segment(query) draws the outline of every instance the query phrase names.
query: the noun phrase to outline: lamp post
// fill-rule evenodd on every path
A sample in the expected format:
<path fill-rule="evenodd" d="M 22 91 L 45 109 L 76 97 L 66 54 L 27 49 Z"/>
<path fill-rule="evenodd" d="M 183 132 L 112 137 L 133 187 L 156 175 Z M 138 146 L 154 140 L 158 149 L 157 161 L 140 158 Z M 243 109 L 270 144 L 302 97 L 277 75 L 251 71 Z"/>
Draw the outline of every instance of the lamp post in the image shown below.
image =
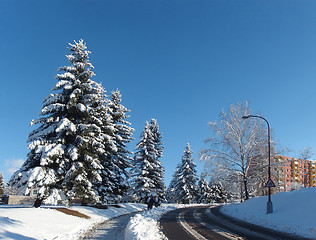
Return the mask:
<path fill-rule="evenodd" d="M 271 179 L 271 167 L 270 150 L 270 127 L 268 121 L 263 117 L 255 115 L 249 115 L 241 117 L 244 119 L 252 118 L 251 117 L 263 119 L 267 124 L 268 130 L 268 181 L 266 185 L 267 188 L 268 186 L 268 195 L 267 210 L 267 214 L 273 213 L 273 205 L 271 199 L 271 187 L 274 187 L 274 184 L 272 180 Z"/>

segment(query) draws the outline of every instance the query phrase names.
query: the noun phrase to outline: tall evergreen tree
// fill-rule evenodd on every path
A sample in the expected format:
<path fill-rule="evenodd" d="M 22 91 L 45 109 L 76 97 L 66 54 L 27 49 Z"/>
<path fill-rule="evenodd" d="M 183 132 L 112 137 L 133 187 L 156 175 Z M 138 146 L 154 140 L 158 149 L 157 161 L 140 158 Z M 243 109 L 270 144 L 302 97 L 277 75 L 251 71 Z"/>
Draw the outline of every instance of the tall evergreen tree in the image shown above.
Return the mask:
<path fill-rule="evenodd" d="M 91 107 L 95 114 L 91 114 L 97 126 L 97 130 L 98 134 L 96 140 L 93 151 L 96 155 L 100 161 L 101 167 L 97 169 L 97 173 L 101 176 L 97 180 L 92 182 L 93 186 L 93 189 L 97 190 L 98 197 L 101 202 L 107 202 L 110 200 L 114 190 L 116 186 L 115 175 L 113 171 L 113 166 L 112 155 L 117 152 L 117 148 L 115 142 L 115 127 L 114 122 L 112 117 L 109 113 L 109 101 L 106 97 L 105 91 L 101 84 L 95 83 L 96 91 L 94 102 L 93 102 Z"/>
<path fill-rule="evenodd" d="M 135 194 L 139 200 L 144 200 L 148 193 L 155 190 L 154 182 L 151 177 L 156 168 L 152 164 L 157 155 L 154 143 L 152 132 L 150 131 L 150 127 L 147 121 L 146 121 L 144 129 L 141 135 L 141 139 L 136 146 L 136 150 L 135 155 L 133 161 L 133 167 L 131 173 L 133 178 L 132 182 L 132 186 Z"/>
<path fill-rule="evenodd" d="M 121 94 L 119 90 L 111 91 L 111 98 L 108 104 L 109 108 L 109 112 L 112 118 L 113 123 L 114 127 L 114 142 L 116 146 L 116 151 L 112 151 L 110 165 L 107 169 L 110 169 L 112 178 L 110 180 L 113 184 L 111 193 L 109 195 L 110 200 L 115 201 L 119 201 L 123 196 L 126 192 L 129 186 L 128 182 L 129 174 L 127 169 L 131 167 L 131 162 L 133 159 L 131 156 L 132 152 L 127 149 L 127 144 L 133 139 L 132 135 L 134 130 L 131 125 L 126 119 L 130 117 L 126 114 L 131 111 L 129 110 L 121 104 Z"/>
<path fill-rule="evenodd" d="M 162 134 L 159 130 L 159 126 L 157 122 L 157 119 L 151 119 L 150 128 L 153 135 L 155 147 L 157 151 L 157 159 L 162 158 L 163 156 L 163 148 L 164 150 L 162 139 Z"/>
<path fill-rule="evenodd" d="M 163 156 L 163 149 L 162 134 L 159 130 L 159 126 L 156 119 L 151 119 L 150 128 L 151 131 L 153 136 L 153 140 L 155 147 L 157 155 L 155 160 L 156 170 L 154 177 L 155 180 L 156 192 L 161 199 L 165 201 L 165 190 L 166 188 L 164 182 L 164 176 L 165 170 L 160 160 Z"/>
<path fill-rule="evenodd" d="M 189 143 L 188 142 L 180 165 L 178 165 L 177 174 L 177 180 L 175 186 L 175 195 L 177 198 L 177 202 L 180 203 L 190 203 L 194 200 L 196 195 L 197 195 L 196 185 L 197 181 L 196 169 L 195 168 L 196 166 L 192 158 L 192 156 L 193 152 L 191 151 Z"/>
<path fill-rule="evenodd" d="M 95 75 L 92 69 L 94 68 L 89 59 L 89 52 L 83 40 L 70 45 L 70 53 L 67 57 L 71 65 L 59 68 L 63 73 L 57 75 L 58 82 L 53 90 L 55 92 L 51 94 L 43 101 L 43 106 L 40 118 L 32 121 L 32 125 L 40 125 L 35 130 L 31 132 L 28 139 L 30 152 L 28 154 L 28 158 L 19 171 L 14 174 L 9 181 L 9 185 L 20 188 L 22 193 L 27 194 L 34 187 L 39 189 L 38 198 L 42 199 L 50 195 L 66 196 L 69 198 L 81 198 L 84 203 L 99 201 L 99 197 L 94 184 L 102 180 L 100 173 L 103 167 L 100 161 L 100 155 L 111 155 L 106 152 L 105 141 L 111 145 L 112 137 L 104 132 L 104 122 L 101 117 L 106 118 L 106 113 L 104 107 L 104 98 L 102 90 L 99 84 L 90 79 Z"/>
<path fill-rule="evenodd" d="M 157 147 L 157 143 L 156 132 L 155 135 L 152 131 L 153 126 L 146 122 L 145 127 L 141 135 L 141 139 L 137 145 L 133 163 L 132 175 L 133 179 L 132 185 L 135 193 L 137 197 L 141 200 L 145 199 L 149 193 L 156 193 L 160 199 L 164 199 L 164 189 L 163 176 L 164 170 L 162 165 L 158 158 L 162 153 Z"/>

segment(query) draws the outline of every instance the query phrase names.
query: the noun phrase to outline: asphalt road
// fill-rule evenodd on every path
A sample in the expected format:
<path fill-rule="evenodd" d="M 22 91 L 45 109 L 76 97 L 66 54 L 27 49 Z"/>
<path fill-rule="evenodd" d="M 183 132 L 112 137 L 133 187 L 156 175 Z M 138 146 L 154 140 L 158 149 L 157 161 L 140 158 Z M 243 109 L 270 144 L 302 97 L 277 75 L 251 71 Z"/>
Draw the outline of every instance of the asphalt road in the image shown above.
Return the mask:
<path fill-rule="evenodd" d="M 164 214 L 160 220 L 160 224 L 165 235 L 169 240 L 197 240 L 195 239 L 204 240 L 208 239 L 215 240 L 237 239 L 240 240 L 244 239 L 251 240 L 269 240 L 273 239 L 282 240 L 292 240 L 305 239 L 301 237 L 275 231 L 251 224 L 235 220 L 224 215 L 219 212 L 219 207 L 212 206 L 214 207 L 193 207 L 180 209 Z"/>

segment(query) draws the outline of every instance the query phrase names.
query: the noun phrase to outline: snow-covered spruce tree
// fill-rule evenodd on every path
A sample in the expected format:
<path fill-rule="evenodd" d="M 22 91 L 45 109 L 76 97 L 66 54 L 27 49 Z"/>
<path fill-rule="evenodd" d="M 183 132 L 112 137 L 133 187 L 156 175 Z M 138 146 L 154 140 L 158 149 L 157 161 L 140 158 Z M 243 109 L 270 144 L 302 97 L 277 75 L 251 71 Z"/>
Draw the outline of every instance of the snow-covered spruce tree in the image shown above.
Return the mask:
<path fill-rule="evenodd" d="M 0 199 L 2 197 L 4 193 L 4 189 L 5 185 L 2 173 L 0 171 Z"/>
<path fill-rule="evenodd" d="M 155 190 L 154 180 L 151 178 L 152 174 L 155 170 L 155 166 L 152 164 L 157 155 L 157 150 L 156 152 L 153 136 L 149 125 L 147 121 L 146 121 L 144 129 L 141 135 L 141 139 L 138 143 L 135 150 L 136 150 L 135 155 L 133 161 L 133 166 L 131 170 L 132 180 L 132 187 L 137 198 L 141 201 L 145 199 L 148 193 Z"/>
<path fill-rule="evenodd" d="M 176 183 L 179 175 L 178 174 L 179 165 L 178 165 L 174 173 L 171 181 L 166 192 L 166 201 L 169 203 L 176 203 L 177 201 L 177 197 L 175 191 Z"/>
<path fill-rule="evenodd" d="M 150 128 L 153 135 L 155 146 L 155 147 L 157 151 L 157 159 L 162 158 L 163 156 L 163 149 L 162 134 L 163 133 L 159 132 L 159 126 L 156 119 L 151 119 Z"/>
<path fill-rule="evenodd" d="M 177 174 L 177 180 L 175 186 L 175 195 L 177 199 L 176 201 L 179 203 L 190 203 L 194 200 L 196 195 L 197 195 L 196 184 L 198 179 L 196 173 L 196 166 L 192 158 L 192 156 L 193 152 L 191 151 L 189 143 L 188 142 L 182 158 L 181 164 L 178 165 Z"/>
<path fill-rule="evenodd" d="M 227 202 L 228 198 L 228 194 L 225 190 L 220 182 L 216 183 L 210 183 L 211 192 L 211 196 L 212 202 L 219 203 L 223 203 Z"/>
<path fill-rule="evenodd" d="M 198 183 L 197 188 L 198 191 L 196 201 L 198 203 L 210 203 L 212 200 L 212 196 L 211 189 L 204 177 L 202 174 Z"/>
<path fill-rule="evenodd" d="M 144 200 L 149 193 L 156 193 L 160 199 L 164 199 L 163 193 L 164 189 L 164 185 L 160 183 L 164 177 L 160 173 L 163 172 L 161 163 L 157 160 L 157 156 L 159 156 L 159 152 L 156 148 L 155 138 L 151 130 L 151 126 L 146 121 L 144 129 L 141 135 L 141 139 L 137 145 L 135 154 L 133 162 L 133 167 L 131 170 L 132 178 L 132 186 L 134 190 L 134 193 L 140 201 Z"/>
<path fill-rule="evenodd" d="M 92 182 L 93 188 L 97 190 L 97 193 L 101 202 L 108 202 L 113 194 L 115 188 L 117 183 L 115 180 L 116 174 L 112 171 L 115 165 L 112 159 L 112 155 L 117 152 L 117 148 L 115 142 L 115 126 L 112 117 L 109 113 L 109 100 L 106 98 L 105 91 L 101 84 L 95 83 L 96 91 L 94 102 L 91 104 L 91 108 L 95 113 L 91 115 L 96 123 L 98 127 L 98 132 L 93 151 L 97 156 L 101 166 L 97 171 L 100 176 L 97 180 Z"/>
<path fill-rule="evenodd" d="M 30 152 L 27 154 L 28 158 L 19 171 L 14 174 L 9 181 L 9 185 L 19 188 L 21 193 L 27 195 L 33 187 L 38 189 L 38 199 L 43 199 L 51 196 L 55 201 L 65 198 L 80 198 L 85 203 L 99 201 L 99 197 L 94 186 L 96 182 L 102 181 L 99 172 L 102 168 L 98 155 L 105 154 L 104 140 L 105 136 L 102 134 L 103 122 L 100 118 L 102 114 L 102 102 L 98 105 L 102 93 L 98 84 L 90 79 L 94 75 L 93 66 L 89 61 L 89 52 L 83 40 L 71 44 L 69 49 L 71 53 L 67 56 L 71 66 L 60 67 L 59 70 L 64 72 L 55 77 L 59 80 L 53 89 L 54 93 L 50 94 L 43 102 L 41 117 L 32 121 L 32 125 L 39 125 L 35 130 L 31 132 L 28 139 Z"/>
<path fill-rule="evenodd" d="M 121 94 L 119 90 L 111 91 L 111 98 L 109 102 L 108 101 L 109 112 L 113 121 L 114 131 L 115 134 L 113 140 L 116 146 L 116 150 L 111 152 L 111 157 L 110 166 L 107 166 L 107 169 L 111 171 L 106 177 L 110 177 L 109 181 L 113 185 L 108 189 L 112 190 L 107 194 L 107 201 L 120 201 L 126 192 L 129 187 L 128 181 L 129 175 L 127 169 L 131 167 L 131 162 L 133 159 L 131 156 L 132 152 L 128 150 L 126 145 L 133 139 L 132 135 L 133 135 L 134 130 L 131 125 L 126 119 L 130 117 L 126 114 L 131 111 L 129 110 L 121 104 Z"/>
<path fill-rule="evenodd" d="M 165 201 L 165 192 L 166 188 L 164 182 L 164 176 L 165 170 L 163 166 L 161 161 L 159 159 L 163 157 L 163 149 L 162 134 L 159 130 L 159 126 L 156 119 L 151 119 L 150 127 L 153 137 L 155 147 L 157 154 L 155 164 L 156 165 L 155 180 L 156 192 L 158 196 L 159 196 L 161 200 Z"/>

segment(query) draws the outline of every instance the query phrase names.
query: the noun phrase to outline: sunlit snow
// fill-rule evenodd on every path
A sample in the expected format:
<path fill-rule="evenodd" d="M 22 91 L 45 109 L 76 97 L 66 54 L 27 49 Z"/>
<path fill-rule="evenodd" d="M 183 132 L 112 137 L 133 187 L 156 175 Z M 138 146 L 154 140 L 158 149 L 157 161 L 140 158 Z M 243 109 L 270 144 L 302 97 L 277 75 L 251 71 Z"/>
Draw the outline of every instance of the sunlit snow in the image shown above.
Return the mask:
<path fill-rule="evenodd" d="M 158 222 L 161 215 L 166 212 L 189 205 L 166 204 L 148 211 L 145 204 L 120 204 L 122 208 L 97 209 L 89 207 L 74 206 L 70 208 L 76 210 L 86 215 L 90 216 L 90 219 L 85 219 L 64 214 L 52 209 L 44 207 L 38 209 L 30 207 L 0 205 L 0 238 L 5 239 L 25 239 L 29 238 L 42 239 L 72 240 L 77 239 L 86 231 L 96 224 L 113 217 L 132 212 L 145 210 L 132 217 L 125 231 L 125 237 L 129 240 L 160 240 L 165 238 L 159 227 Z M 297 234 L 309 238 L 316 239 L 316 213 L 314 208 L 316 196 L 316 188 L 309 188 L 298 191 L 288 192 L 272 195 L 272 199 L 274 206 L 274 212 L 271 214 L 266 214 L 266 204 L 267 196 L 260 197 L 251 199 L 240 204 L 228 204 L 221 209 L 223 213 L 260 225 L 274 229 Z"/>

